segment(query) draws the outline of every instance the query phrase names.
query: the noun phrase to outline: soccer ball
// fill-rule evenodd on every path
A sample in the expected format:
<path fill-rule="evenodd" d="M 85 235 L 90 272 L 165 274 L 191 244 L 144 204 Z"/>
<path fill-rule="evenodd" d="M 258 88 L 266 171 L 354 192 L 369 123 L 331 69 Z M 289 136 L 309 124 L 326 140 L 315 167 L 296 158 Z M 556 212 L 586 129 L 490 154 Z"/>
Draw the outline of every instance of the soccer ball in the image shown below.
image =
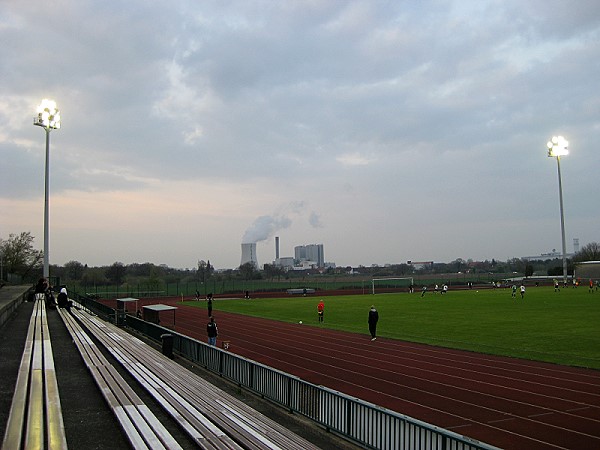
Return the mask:
<path fill-rule="evenodd" d="M 304 323 L 300 320 L 299 323 L 300 324 Z"/>

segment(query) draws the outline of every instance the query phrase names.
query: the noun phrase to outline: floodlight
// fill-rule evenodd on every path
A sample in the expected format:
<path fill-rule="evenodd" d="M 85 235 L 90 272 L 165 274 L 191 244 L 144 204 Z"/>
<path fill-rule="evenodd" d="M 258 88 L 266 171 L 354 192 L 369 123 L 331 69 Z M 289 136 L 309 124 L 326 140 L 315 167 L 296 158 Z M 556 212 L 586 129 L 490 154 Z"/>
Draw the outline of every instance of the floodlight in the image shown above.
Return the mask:
<path fill-rule="evenodd" d="M 568 155 L 568 148 L 569 142 L 562 136 L 554 136 L 551 141 L 547 142 L 548 152 L 548 157 L 558 157 Z"/>

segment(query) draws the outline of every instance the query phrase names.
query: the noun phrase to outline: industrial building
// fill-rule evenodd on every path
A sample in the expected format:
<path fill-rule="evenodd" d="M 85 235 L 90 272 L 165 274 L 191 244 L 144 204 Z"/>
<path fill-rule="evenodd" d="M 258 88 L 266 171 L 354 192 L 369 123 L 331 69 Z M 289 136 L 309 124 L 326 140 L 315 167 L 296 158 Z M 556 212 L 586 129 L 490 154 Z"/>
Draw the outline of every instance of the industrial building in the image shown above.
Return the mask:
<path fill-rule="evenodd" d="M 273 261 L 273 265 L 285 268 L 286 270 L 316 268 L 322 268 L 326 266 L 324 258 L 324 248 L 323 244 L 313 244 L 298 246 L 294 247 L 294 257 L 288 256 L 280 256 L 280 242 L 279 237 L 275 237 L 275 260 Z M 247 253 L 252 251 L 247 249 Z"/>
<path fill-rule="evenodd" d="M 248 263 L 252 263 L 258 270 L 259 266 L 256 254 L 256 243 L 242 243 L 241 246 L 242 253 L 240 266 Z"/>
<path fill-rule="evenodd" d="M 324 267 L 325 265 L 323 244 L 311 244 L 307 245 L 297 246 L 294 249 L 294 256 L 296 261 L 301 264 L 307 262 L 311 263 L 312 262 L 314 266 L 319 267 Z"/>

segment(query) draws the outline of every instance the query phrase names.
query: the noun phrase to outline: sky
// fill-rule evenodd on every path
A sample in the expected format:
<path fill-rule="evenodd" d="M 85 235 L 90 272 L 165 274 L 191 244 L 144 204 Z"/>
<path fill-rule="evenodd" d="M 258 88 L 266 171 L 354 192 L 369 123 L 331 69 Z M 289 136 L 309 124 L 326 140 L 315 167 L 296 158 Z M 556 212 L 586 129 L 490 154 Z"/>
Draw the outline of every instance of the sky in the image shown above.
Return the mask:
<path fill-rule="evenodd" d="M 561 158 L 567 252 L 574 252 L 573 238 L 584 244 L 600 241 L 600 206 L 598 181 L 600 124 L 600 2 L 547 0 L 361 1 L 59 0 L 44 5 L 20 0 L 2 0 L 0 10 L 0 239 L 29 230 L 35 238 L 34 247 L 43 249 L 45 130 L 32 124 L 42 98 L 55 99 L 61 114 L 61 129 L 50 132 L 49 197 L 49 260 L 58 266 L 74 260 L 92 266 L 149 262 L 179 268 L 194 268 L 201 259 L 220 269 L 240 266 L 242 242 L 256 242 L 258 263 L 271 263 L 275 257 L 275 235 L 280 237 L 280 256 L 293 256 L 295 245 L 323 244 L 326 261 L 342 266 L 398 264 L 408 261 L 504 260 L 561 250 L 561 235 L 557 161 L 547 156 L 546 142 L 557 134 L 569 140 L 569 155 Z"/>

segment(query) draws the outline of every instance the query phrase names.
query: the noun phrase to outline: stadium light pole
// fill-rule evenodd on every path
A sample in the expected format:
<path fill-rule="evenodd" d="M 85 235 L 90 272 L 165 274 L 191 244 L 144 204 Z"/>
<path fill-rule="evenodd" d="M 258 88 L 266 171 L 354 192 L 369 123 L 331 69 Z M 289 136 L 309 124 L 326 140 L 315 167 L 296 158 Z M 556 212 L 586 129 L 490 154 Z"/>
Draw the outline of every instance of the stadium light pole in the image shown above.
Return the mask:
<path fill-rule="evenodd" d="M 56 102 L 52 100 L 43 99 L 37 110 L 37 115 L 33 120 L 34 125 L 44 128 L 46 136 L 45 171 L 45 190 L 44 213 L 44 254 L 43 277 L 48 279 L 49 275 L 49 141 L 50 131 L 56 129 L 60 129 L 60 113 L 56 106 Z"/>
<path fill-rule="evenodd" d="M 557 162 L 558 171 L 559 193 L 561 225 L 562 241 L 562 252 L 563 274 L 563 281 L 566 285 L 568 276 L 567 273 L 566 246 L 565 232 L 564 215 L 563 203 L 562 184 L 560 165 L 560 157 L 563 156 L 568 155 L 568 141 L 562 136 L 555 136 L 547 143 L 548 153 L 548 157 L 555 157 Z"/>

